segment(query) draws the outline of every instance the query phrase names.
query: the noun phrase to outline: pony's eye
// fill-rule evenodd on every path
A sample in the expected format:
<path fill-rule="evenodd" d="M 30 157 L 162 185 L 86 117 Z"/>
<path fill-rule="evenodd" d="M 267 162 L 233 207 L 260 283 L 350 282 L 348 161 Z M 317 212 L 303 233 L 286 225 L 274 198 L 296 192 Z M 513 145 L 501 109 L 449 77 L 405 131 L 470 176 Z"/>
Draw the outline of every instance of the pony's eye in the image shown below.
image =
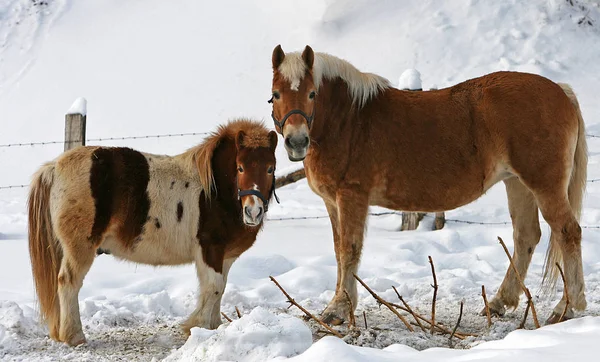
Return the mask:
<path fill-rule="evenodd" d="M 244 169 L 243 168 L 240 164 L 237 169 L 239 173 L 243 173 L 244 171 Z"/>
<path fill-rule="evenodd" d="M 314 91 L 310 92 L 309 97 L 309 99 L 314 99 L 316 95 L 316 93 L 317 92 Z"/>
<path fill-rule="evenodd" d="M 280 93 L 276 91 L 272 93 L 272 96 L 273 98 L 278 100 L 279 98 L 280 100 Z"/>
<path fill-rule="evenodd" d="M 269 166 L 268 171 L 267 169 L 268 174 L 272 174 L 273 172 L 273 166 Z"/>

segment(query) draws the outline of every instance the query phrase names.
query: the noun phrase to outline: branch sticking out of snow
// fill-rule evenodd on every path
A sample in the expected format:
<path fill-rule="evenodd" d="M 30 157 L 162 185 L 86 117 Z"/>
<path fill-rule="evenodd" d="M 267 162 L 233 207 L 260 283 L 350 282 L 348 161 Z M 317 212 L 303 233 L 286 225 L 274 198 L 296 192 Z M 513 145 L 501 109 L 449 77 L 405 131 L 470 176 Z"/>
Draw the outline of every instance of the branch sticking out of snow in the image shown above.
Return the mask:
<path fill-rule="evenodd" d="M 66 114 L 68 115 L 73 114 L 77 114 L 86 115 L 87 113 L 87 101 L 84 97 L 80 97 L 78 98 L 77 98 L 69 109 Z"/>

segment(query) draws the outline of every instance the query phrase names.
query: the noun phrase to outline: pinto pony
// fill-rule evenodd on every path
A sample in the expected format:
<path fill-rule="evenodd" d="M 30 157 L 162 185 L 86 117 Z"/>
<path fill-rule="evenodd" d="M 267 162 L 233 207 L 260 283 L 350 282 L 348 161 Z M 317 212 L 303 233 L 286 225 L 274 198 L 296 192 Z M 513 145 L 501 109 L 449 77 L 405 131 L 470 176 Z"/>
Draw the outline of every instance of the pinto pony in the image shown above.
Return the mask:
<path fill-rule="evenodd" d="M 278 134 L 268 130 L 260 123 L 248 120 L 237 120 L 220 127 L 201 144 L 173 157 L 143 153 L 128 148 L 80 147 L 67 152 L 41 167 L 34 176 L 29 197 L 29 246 L 34 280 L 42 317 L 48 325 L 51 338 L 72 345 L 85 343 L 78 305 L 78 294 L 84 278 L 93 263 L 98 247 L 108 251 L 115 257 L 139 263 L 155 265 L 175 265 L 195 262 L 200 288 L 196 309 L 182 326 L 187 333 L 194 326 L 214 329 L 221 324 L 220 305 L 230 267 L 241 254 L 253 245 L 274 191 L 275 152 Z"/>
<path fill-rule="evenodd" d="M 307 45 L 303 51 L 285 54 L 280 45 L 272 52 L 272 115 L 277 131 L 282 134 L 290 161 L 303 161 L 309 185 L 323 200 L 329 213 L 338 268 L 336 293 L 322 314 L 323 320 L 334 324 L 343 322 L 349 312 L 349 304 L 357 307 L 357 291 L 354 276 L 359 264 L 369 204 L 411 212 L 440 212 L 456 208 L 476 200 L 492 186 L 501 181 L 505 183 L 514 233 L 514 262 L 521 276 L 525 276 L 535 248 L 541 237 L 538 208 L 552 229 L 544 276 L 545 287 L 553 286 L 557 277 L 556 262 L 563 263 L 570 301 L 563 319 L 573 318 L 574 310 L 583 310 L 586 306 L 582 265 L 580 216 L 587 172 L 587 151 L 584 124 L 577 99 L 570 86 L 556 83 L 537 75 L 514 72 L 497 72 L 463 82 L 445 89 L 417 92 L 394 89 L 387 80 L 375 74 L 361 72 L 345 60 L 323 53 L 316 53 Z M 502 284 L 490 305 L 492 312 L 502 315 L 507 307 L 516 307 L 522 291 L 510 265 Z M 567 301 L 564 295 L 546 322 L 559 322 Z M 348 292 L 353 303 L 348 303 L 344 291 Z"/>

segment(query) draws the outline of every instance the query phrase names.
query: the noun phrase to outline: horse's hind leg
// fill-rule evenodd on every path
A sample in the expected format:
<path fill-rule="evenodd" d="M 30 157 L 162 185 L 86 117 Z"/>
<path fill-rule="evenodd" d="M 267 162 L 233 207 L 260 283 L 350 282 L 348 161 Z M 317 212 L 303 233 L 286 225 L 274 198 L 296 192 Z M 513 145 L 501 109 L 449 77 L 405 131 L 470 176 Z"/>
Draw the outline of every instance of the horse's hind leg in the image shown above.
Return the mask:
<path fill-rule="evenodd" d="M 515 266 L 522 278 L 525 278 L 529 266 L 536 246 L 539 242 L 541 235 L 538 214 L 538 209 L 536 201 L 533 194 L 515 177 L 504 180 L 508 198 L 508 204 L 513 226 L 513 234 L 514 246 L 513 259 Z M 505 311 L 505 306 L 516 308 L 518 306 L 519 298 L 522 290 L 512 267 L 509 265 L 503 281 L 496 295 L 491 301 L 489 306 L 492 313 L 498 315 L 503 315 Z M 485 315 L 485 310 L 483 310 L 481 315 Z"/>
<path fill-rule="evenodd" d="M 63 240 L 62 244 L 64 253 L 58 277 L 58 293 L 60 304 L 60 320 L 59 339 L 64 342 L 72 346 L 86 342 L 82 329 L 78 300 L 78 295 L 83 283 L 83 279 L 89 270 L 93 262 L 95 255 L 95 249 L 92 244 L 87 239 L 79 240 Z"/>
<path fill-rule="evenodd" d="M 560 256 L 552 254 L 557 253 L 562 254 L 563 268 L 566 282 L 568 287 L 569 305 L 566 307 L 566 295 L 563 291 L 563 297 L 555 307 L 552 314 L 548 319 L 547 323 L 555 323 L 567 319 L 572 318 L 574 314 L 573 309 L 582 310 L 586 308 L 581 250 L 581 228 L 570 205 L 566 193 L 561 197 L 548 193 L 541 195 L 537 195 L 538 201 L 543 217 L 551 227 L 550 250 L 547 263 L 552 263 L 560 261 Z M 553 264 L 547 266 L 551 269 L 556 268 Z M 553 278 L 552 283 L 557 279 Z"/>

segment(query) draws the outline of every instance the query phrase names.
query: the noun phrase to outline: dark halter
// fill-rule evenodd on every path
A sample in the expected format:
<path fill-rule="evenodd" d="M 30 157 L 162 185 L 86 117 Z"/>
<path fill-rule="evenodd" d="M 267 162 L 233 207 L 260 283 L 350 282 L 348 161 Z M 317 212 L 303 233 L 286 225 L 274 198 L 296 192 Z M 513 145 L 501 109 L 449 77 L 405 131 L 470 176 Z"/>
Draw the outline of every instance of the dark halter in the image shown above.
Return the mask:
<path fill-rule="evenodd" d="M 273 180 L 271 194 L 268 199 L 258 190 L 251 189 L 247 190 L 242 190 L 239 188 L 237 174 L 236 175 L 236 186 L 238 194 L 238 201 L 244 196 L 252 195 L 256 196 L 262 200 L 264 206 L 264 210 L 265 214 L 268 210 L 268 207 L 271 195 L 275 197 L 277 203 L 281 203 L 279 199 L 275 192 L 275 175 L 273 171 Z"/>
<path fill-rule="evenodd" d="M 275 125 L 279 127 L 279 128 L 283 133 L 283 128 L 285 124 L 285 123 L 290 116 L 296 114 L 300 114 L 307 121 L 307 125 L 310 131 L 314 117 L 316 106 L 313 109 L 312 113 L 308 116 L 306 113 L 299 109 L 294 109 L 288 112 L 281 120 L 282 121 L 277 120 L 274 114 L 274 112 L 272 112 L 272 118 L 274 122 Z M 272 98 L 267 102 L 269 103 L 273 103 L 273 98 Z"/>

